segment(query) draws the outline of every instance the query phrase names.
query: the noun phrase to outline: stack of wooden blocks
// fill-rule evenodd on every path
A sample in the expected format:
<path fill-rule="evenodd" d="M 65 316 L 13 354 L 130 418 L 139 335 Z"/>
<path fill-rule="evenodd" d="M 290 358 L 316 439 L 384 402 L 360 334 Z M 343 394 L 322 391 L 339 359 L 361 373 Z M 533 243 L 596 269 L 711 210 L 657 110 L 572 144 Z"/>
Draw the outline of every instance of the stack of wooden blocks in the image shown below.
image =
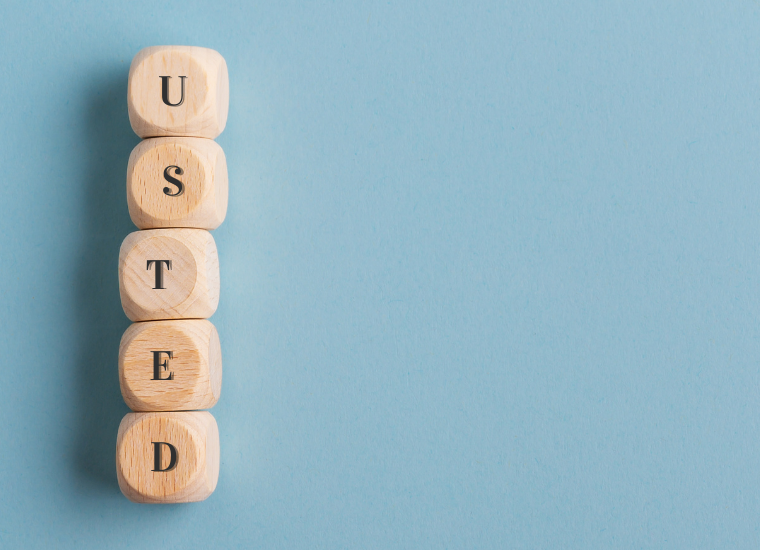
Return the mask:
<path fill-rule="evenodd" d="M 221 392 L 222 366 L 219 337 L 213 324 L 207 320 L 217 308 L 221 288 L 216 244 L 210 232 L 225 219 L 228 200 L 228 179 L 225 155 L 214 139 L 223 131 L 227 118 L 229 98 L 228 74 L 225 59 L 215 51 L 201 47 L 165 46 L 145 48 L 136 55 L 129 70 L 128 107 L 131 126 L 143 140 L 130 154 L 127 173 L 127 198 L 130 216 L 139 230 L 124 239 L 119 255 L 119 285 L 123 310 L 133 323 L 123 335 L 119 351 L 119 377 L 123 399 L 134 412 L 125 415 L 118 430 L 116 458 L 119 487 L 130 500 L 147 503 L 201 502 L 215 490 L 219 471 L 219 435 L 215 418 L 204 410 L 215 406 Z"/>

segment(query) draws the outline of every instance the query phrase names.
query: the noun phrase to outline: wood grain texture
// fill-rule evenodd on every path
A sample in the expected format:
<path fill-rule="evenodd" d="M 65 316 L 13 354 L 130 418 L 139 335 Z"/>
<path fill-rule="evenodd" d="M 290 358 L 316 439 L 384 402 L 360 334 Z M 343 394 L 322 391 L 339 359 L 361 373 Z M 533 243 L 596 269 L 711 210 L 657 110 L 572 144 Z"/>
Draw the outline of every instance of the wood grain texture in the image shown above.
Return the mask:
<path fill-rule="evenodd" d="M 122 306 L 128 318 L 133 321 L 202 318 L 211 317 L 218 305 L 220 284 L 217 248 L 213 238 L 208 231 L 197 229 L 157 229 L 134 232 L 127 236 L 121 246 L 119 257 L 119 284 Z M 171 262 L 171 269 L 164 263 L 160 265 L 163 275 L 163 288 L 157 288 L 156 273 L 159 262 Z M 149 269 L 148 262 L 153 262 Z"/>
<path fill-rule="evenodd" d="M 219 435 L 216 421 L 209 412 L 171 412 L 129 413 L 122 419 L 117 435 L 116 458 L 117 477 L 120 489 L 129 500 L 140 503 L 177 503 L 202 501 L 212 494 L 217 484 L 219 471 Z M 154 442 L 169 443 L 177 449 L 176 467 L 168 471 L 154 471 Z M 166 469 L 170 464 L 170 454 L 164 451 L 161 455 L 161 468 Z"/>
<path fill-rule="evenodd" d="M 213 139 L 221 133 L 226 125 L 229 102 L 229 88 L 227 66 L 223 57 L 216 51 L 206 48 L 187 46 L 156 46 L 143 49 L 134 57 L 130 67 L 128 89 L 128 109 L 130 122 L 134 131 L 142 138 L 165 136 L 193 136 Z M 181 104 L 174 106 L 167 105 L 162 98 L 162 76 L 168 76 L 169 103 L 179 103 L 182 97 L 180 76 L 184 76 L 185 92 Z"/>
<path fill-rule="evenodd" d="M 213 324 L 206 320 L 143 321 L 131 325 L 123 335 L 119 351 L 119 381 L 124 400 L 133 411 L 181 411 L 212 408 L 219 399 L 222 381 L 222 360 L 220 343 L 217 331 Z M 155 370 L 155 356 L 160 366 L 157 380 Z"/>
<path fill-rule="evenodd" d="M 139 229 L 187 227 L 191 228 L 214 229 L 222 223 L 226 215 L 228 200 L 228 175 L 225 155 L 221 147 L 213 140 L 201 138 L 155 138 L 142 141 L 135 147 L 130 156 L 127 171 L 127 200 L 131 219 Z M 171 165 L 182 170 L 180 175 L 176 169 L 169 169 L 169 175 L 180 181 L 183 186 L 180 194 L 177 186 L 165 178 L 165 172 Z"/>

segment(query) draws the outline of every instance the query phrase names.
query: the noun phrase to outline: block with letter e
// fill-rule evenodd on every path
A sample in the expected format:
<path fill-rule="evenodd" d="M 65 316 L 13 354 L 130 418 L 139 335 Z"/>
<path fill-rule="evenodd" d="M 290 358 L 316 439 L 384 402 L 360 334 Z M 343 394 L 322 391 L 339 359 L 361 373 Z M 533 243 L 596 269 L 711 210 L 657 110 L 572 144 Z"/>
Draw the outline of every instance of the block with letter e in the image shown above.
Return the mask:
<path fill-rule="evenodd" d="M 203 319 L 211 316 L 218 306 L 220 281 L 217 249 L 213 238 L 209 232 L 201 229 L 156 229 L 134 232 L 127 236 L 121 246 L 119 257 L 119 283 L 122 306 L 128 318 L 133 321 L 176 319 Z"/>
<path fill-rule="evenodd" d="M 220 397 L 222 378 L 222 359 L 220 342 L 216 328 L 207 320 L 191 319 L 187 320 L 153 321 L 137 323 L 130 326 L 122 337 L 119 353 L 119 377 L 122 394 L 127 405 L 134 411 L 181 411 L 212 408 Z"/>
<path fill-rule="evenodd" d="M 118 430 L 116 454 L 117 477 L 120 488 L 126 497 L 135 502 L 146 503 L 175 503 L 203 501 L 215 490 L 219 472 L 219 434 L 215 418 L 207 411 L 194 412 L 169 412 L 129 413 L 122 420 Z"/>

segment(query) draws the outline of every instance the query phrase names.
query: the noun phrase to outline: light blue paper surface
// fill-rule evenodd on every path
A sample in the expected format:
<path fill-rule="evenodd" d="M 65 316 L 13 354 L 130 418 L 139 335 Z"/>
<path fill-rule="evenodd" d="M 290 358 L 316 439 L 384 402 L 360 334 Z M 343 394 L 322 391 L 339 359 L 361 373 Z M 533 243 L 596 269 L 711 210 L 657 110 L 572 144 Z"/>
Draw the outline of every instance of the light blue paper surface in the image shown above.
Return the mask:
<path fill-rule="evenodd" d="M 760 504 L 760 260 L 760 5 L 755 2 L 347 2 L 343 3 L 133 2 L 20 3 L 3 5 L 0 35 L 0 548 L 508 549 L 527 548 L 758 548 Z M 118 490 L 114 454 L 118 423 L 127 412 L 118 387 L 117 355 L 120 336 L 129 324 L 120 307 L 117 274 L 118 245 L 132 230 L 124 192 L 129 151 L 140 141 L 129 126 L 125 102 L 130 59 L 144 46 L 187 43 L 217 49 L 227 60 L 230 76 L 230 119 L 218 141 L 228 157 L 231 201 L 226 221 L 214 234 L 221 258 L 221 302 L 212 320 L 221 335 L 225 371 L 221 401 L 212 411 L 221 431 L 221 474 L 216 492 L 201 505 L 142 506 L 129 503 Z"/>

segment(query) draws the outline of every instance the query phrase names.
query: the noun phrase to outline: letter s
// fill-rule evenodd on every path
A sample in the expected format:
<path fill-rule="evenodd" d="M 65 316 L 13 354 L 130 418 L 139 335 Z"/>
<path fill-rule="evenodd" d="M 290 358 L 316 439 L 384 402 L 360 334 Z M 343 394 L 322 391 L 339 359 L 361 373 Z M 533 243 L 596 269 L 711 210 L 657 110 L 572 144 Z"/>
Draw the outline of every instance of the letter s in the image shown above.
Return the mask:
<path fill-rule="evenodd" d="M 184 190 L 184 184 L 179 180 L 175 178 L 170 174 L 170 170 L 174 167 L 176 175 L 182 175 L 183 171 L 180 167 L 173 165 L 166 167 L 163 174 L 165 180 L 179 188 L 176 193 L 172 193 L 170 187 L 164 187 L 163 190 L 164 193 L 169 196 L 179 196 L 183 194 Z"/>

